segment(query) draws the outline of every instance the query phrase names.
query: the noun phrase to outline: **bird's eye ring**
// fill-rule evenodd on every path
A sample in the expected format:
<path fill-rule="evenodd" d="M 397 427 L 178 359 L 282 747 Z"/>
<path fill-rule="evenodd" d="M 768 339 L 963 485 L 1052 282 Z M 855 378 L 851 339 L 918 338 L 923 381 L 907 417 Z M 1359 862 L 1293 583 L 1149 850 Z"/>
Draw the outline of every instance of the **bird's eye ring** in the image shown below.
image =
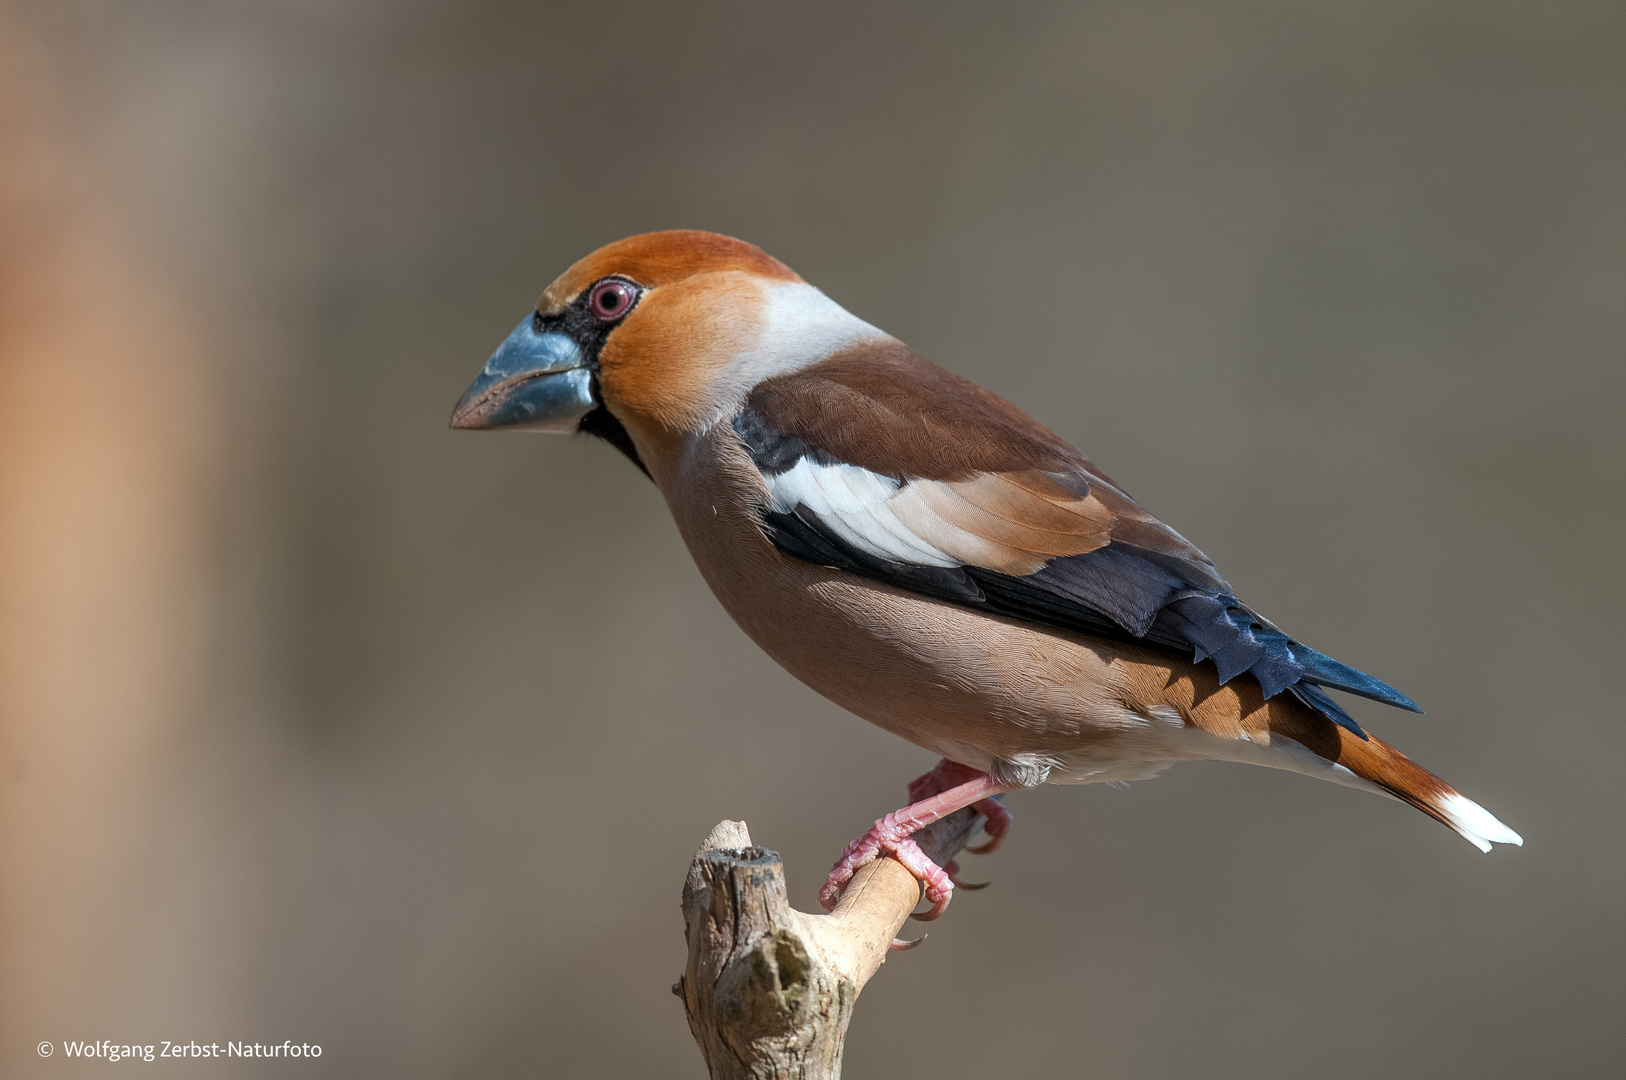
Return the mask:
<path fill-rule="evenodd" d="M 608 323 L 618 320 L 630 310 L 638 294 L 635 287 L 623 280 L 611 278 L 602 281 L 593 286 L 588 298 L 588 308 L 599 321 Z"/>

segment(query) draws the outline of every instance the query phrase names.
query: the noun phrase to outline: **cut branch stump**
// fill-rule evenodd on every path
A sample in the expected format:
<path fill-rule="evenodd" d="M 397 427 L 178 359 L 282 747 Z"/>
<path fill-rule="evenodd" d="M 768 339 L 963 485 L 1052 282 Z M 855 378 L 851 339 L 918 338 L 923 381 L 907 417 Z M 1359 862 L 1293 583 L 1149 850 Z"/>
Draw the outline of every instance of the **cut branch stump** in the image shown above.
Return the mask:
<path fill-rule="evenodd" d="M 887 958 L 889 946 L 918 902 L 921 886 L 897 861 L 885 857 L 859 868 L 834 912 L 814 915 L 792 909 L 787 898 L 782 860 L 776 852 L 752 846 L 745 823 L 724 820 L 705 838 L 690 867 L 683 893 L 688 958 L 685 973 L 672 990 L 682 997 L 690 1026 L 714 1080 L 834 1080 L 839 1077 L 845 1036 L 860 991 Z M 941 865 L 954 858 L 978 831 L 983 817 L 966 808 L 914 834 L 925 855 Z"/>

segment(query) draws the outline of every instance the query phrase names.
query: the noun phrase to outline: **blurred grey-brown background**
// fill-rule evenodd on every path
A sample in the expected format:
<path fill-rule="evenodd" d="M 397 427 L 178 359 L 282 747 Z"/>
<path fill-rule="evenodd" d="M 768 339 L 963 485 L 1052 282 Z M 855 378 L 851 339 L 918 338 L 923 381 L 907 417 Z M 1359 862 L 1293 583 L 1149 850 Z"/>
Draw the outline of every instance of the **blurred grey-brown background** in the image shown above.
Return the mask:
<path fill-rule="evenodd" d="M 865 993 L 848 1045 L 848 1076 L 1593 1077 L 1626 1070 L 1621 655 L 1626 276 L 1626 10 L 1616 3 L 567 4 L 485 1 L 11 2 L 0 17 L 0 1073 L 32 1079 L 102 1075 L 109 1065 L 36 1056 L 38 1040 L 315 1042 L 318 1062 L 121 1064 L 153 1076 L 273 1078 L 702 1077 L 671 983 L 683 963 L 677 892 L 695 842 L 726 815 L 784 854 L 802 907 L 843 843 L 896 803 L 931 759 L 805 691 L 758 653 L 707 594 L 650 483 L 602 443 L 446 430 L 448 409 L 489 352 L 562 268 L 600 243 L 656 227 L 710 228 L 756 241 L 858 314 L 1034 411 L 1209 553 L 1250 602 L 1310 643 L 1397 684 L 1430 709 L 1426 718 L 1360 706 L 1356 715 L 1523 832 L 1527 847 L 1484 855 L 1411 809 L 1301 777 L 1236 766 L 1185 766 L 1129 789 L 1053 788 L 1014 797 L 1014 839 L 967 871 L 995 888 L 959 898 L 924 949 L 894 959 Z"/>

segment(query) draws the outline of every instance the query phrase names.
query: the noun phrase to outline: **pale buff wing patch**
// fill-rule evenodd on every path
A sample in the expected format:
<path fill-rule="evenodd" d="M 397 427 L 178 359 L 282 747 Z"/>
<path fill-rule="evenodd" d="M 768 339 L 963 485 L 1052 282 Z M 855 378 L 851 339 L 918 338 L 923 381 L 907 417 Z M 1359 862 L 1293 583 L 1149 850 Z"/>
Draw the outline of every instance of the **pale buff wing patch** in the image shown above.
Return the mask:
<path fill-rule="evenodd" d="M 1111 515 L 1098 502 L 1069 495 L 1056 501 L 989 474 L 966 481 L 900 480 L 843 462 L 820 463 L 806 455 L 784 472 L 763 474 L 774 513 L 810 515 L 832 533 L 866 555 L 894 562 L 943 568 L 974 566 L 1006 574 L 1025 575 L 1037 571 L 1051 558 L 1096 550 L 1109 542 Z"/>

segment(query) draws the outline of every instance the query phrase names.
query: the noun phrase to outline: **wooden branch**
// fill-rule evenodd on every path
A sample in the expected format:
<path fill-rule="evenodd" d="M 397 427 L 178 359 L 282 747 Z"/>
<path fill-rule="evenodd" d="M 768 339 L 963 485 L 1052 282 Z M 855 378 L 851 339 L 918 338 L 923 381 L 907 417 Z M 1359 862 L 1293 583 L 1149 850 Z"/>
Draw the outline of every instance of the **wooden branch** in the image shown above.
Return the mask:
<path fill-rule="evenodd" d="M 688 958 L 685 973 L 673 989 L 683 1000 L 689 1024 L 714 1080 L 834 1080 L 839 1077 L 845 1036 L 859 992 L 887 958 L 888 948 L 920 898 L 919 882 L 893 858 L 881 858 L 858 870 L 837 908 L 829 914 L 808 914 L 789 907 L 781 858 L 776 852 L 752 846 L 745 823 L 724 820 L 706 837 L 692 862 L 683 893 Z M 928 857 L 943 865 L 965 847 L 984 820 L 969 807 L 918 832 L 914 837 Z"/>

